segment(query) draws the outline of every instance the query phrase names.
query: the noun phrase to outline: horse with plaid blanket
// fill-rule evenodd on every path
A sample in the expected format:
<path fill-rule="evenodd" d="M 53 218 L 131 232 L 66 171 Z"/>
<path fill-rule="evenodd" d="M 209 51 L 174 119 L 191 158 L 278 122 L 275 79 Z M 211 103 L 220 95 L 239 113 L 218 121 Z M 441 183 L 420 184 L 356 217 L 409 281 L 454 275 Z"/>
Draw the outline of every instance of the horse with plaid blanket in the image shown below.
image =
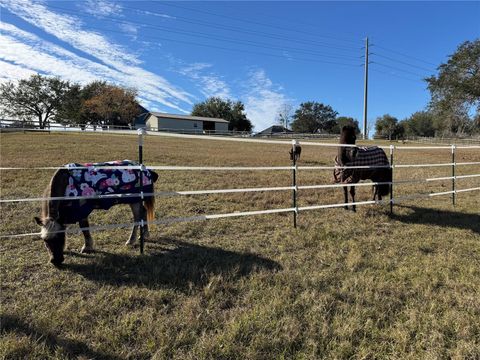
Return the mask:
<path fill-rule="evenodd" d="M 370 179 L 374 182 L 392 182 L 392 171 L 387 157 L 384 151 L 380 147 L 340 147 L 338 155 L 335 159 L 334 181 L 337 183 L 348 184 L 355 184 L 362 180 L 366 180 Z M 355 144 L 356 139 L 355 130 L 352 126 L 346 126 L 342 128 L 342 133 L 340 139 L 340 144 Z M 390 184 L 381 184 L 373 186 L 373 199 L 381 200 L 383 196 L 390 194 Z M 350 185 L 350 192 L 353 204 L 355 201 L 355 187 Z M 348 204 L 348 191 L 346 185 L 344 189 L 345 203 Z M 354 169 L 348 169 L 348 167 L 361 167 L 365 166 L 367 168 Z M 352 204 L 352 210 L 355 211 L 356 207 Z M 344 207 L 348 210 L 348 205 Z"/>

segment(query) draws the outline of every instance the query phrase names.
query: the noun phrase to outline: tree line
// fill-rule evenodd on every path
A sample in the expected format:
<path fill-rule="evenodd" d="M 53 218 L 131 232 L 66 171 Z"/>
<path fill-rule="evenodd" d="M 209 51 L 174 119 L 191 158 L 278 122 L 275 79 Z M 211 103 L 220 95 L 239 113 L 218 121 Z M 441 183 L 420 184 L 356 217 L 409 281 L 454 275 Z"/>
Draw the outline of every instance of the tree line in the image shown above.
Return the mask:
<path fill-rule="evenodd" d="M 409 117 L 400 121 L 393 116 L 387 114 L 377 118 L 375 127 L 377 136 L 393 139 L 398 139 L 407 136 L 423 136 L 427 137 L 438 136 L 460 136 L 480 134 L 480 39 L 463 42 L 453 54 L 449 56 L 448 61 L 438 67 L 438 75 L 429 77 L 425 79 L 432 98 L 424 111 L 416 112 Z"/>
<path fill-rule="evenodd" d="M 119 86 L 102 81 L 94 81 L 84 86 L 54 77 L 48 77 L 37 74 L 17 82 L 8 82 L 0 85 L 0 107 L 3 113 L 12 117 L 31 121 L 35 119 L 41 128 L 47 127 L 51 122 L 76 125 L 80 124 L 133 126 L 136 117 L 146 110 L 138 103 L 136 90 Z M 454 54 L 450 55 L 448 61 L 438 67 L 438 74 L 425 79 L 431 94 L 431 99 L 426 109 L 416 112 L 406 119 L 400 121 L 392 115 L 386 114 L 377 118 L 375 125 L 375 135 L 390 139 L 397 139 L 409 136 L 471 135 L 480 133 L 480 39 L 473 41 L 467 41 L 460 45 Z M 339 117 L 338 112 L 329 105 L 314 101 L 308 101 L 300 104 L 296 110 L 289 104 L 284 104 L 277 110 L 277 123 L 300 133 L 316 133 L 339 134 L 342 126 L 351 125 L 360 133 L 358 121 L 351 117 Z M 211 97 L 193 106 L 191 115 L 226 119 L 229 123 L 228 130 L 252 132 L 253 125 L 246 113 L 244 104 L 240 101 Z"/>
<path fill-rule="evenodd" d="M 3 113 L 10 117 L 27 121 L 36 121 L 39 128 L 43 129 L 47 127 L 53 122 L 65 125 L 83 126 L 87 124 L 95 126 L 113 125 L 122 126 L 134 126 L 135 118 L 146 110 L 141 107 L 137 99 L 137 91 L 102 81 L 93 81 L 83 86 L 79 84 L 63 80 L 57 77 L 50 77 L 36 74 L 27 79 L 22 79 L 17 82 L 7 82 L 0 85 L 0 106 Z M 291 125 L 294 131 L 306 133 L 322 132 L 327 133 L 339 133 L 341 126 L 350 124 L 358 128 L 358 121 L 351 118 L 337 118 L 338 113 L 329 106 L 314 101 L 301 104 L 292 117 L 293 121 Z M 253 131 L 253 125 L 246 113 L 244 104 L 240 101 L 236 101 L 215 97 L 211 97 L 202 102 L 194 104 L 190 115 L 217 118 L 221 118 L 229 122 L 228 129 L 232 131 Z"/>
<path fill-rule="evenodd" d="M 8 116 L 26 121 L 35 120 L 41 129 L 48 127 L 52 122 L 75 125 L 81 124 L 102 125 L 133 125 L 134 118 L 139 114 L 141 108 L 136 98 L 137 94 L 136 90 L 122 87 L 102 81 L 93 81 L 84 86 L 54 77 L 49 77 L 36 74 L 27 79 L 22 79 L 15 83 L 10 81 L 0 85 L 0 104 L 3 113 Z"/>

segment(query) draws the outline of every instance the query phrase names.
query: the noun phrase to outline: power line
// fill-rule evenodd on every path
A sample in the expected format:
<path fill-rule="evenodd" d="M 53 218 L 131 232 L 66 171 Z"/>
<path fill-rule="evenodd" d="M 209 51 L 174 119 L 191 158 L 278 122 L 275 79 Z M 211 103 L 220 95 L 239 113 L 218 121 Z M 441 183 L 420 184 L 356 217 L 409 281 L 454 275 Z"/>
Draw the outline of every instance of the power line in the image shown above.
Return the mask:
<path fill-rule="evenodd" d="M 439 65 L 437 64 L 435 64 L 431 62 L 427 61 L 421 59 L 404 53 L 394 50 L 384 47 L 383 47 L 379 45 L 374 45 L 377 47 L 390 52 L 410 58 L 424 63 L 435 66 L 435 67 Z"/>
<path fill-rule="evenodd" d="M 422 78 L 424 77 L 424 75 L 420 75 L 416 73 L 406 70 L 392 66 L 385 64 L 377 62 L 371 62 L 374 64 L 379 65 L 384 67 L 393 69 L 399 71 L 411 74 L 419 77 Z"/>
<path fill-rule="evenodd" d="M 179 34 L 188 36 L 199 37 L 217 41 L 230 42 L 228 43 L 234 42 L 240 44 L 257 47 L 266 48 L 274 50 L 298 52 L 304 54 L 316 56 L 349 60 L 355 60 L 359 57 L 344 55 L 332 55 L 306 49 L 286 46 L 287 47 L 273 46 L 267 43 L 248 40 L 241 40 L 229 37 L 214 37 L 207 33 L 201 32 L 194 32 L 178 30 L 173 30 L 173 29 L 156 25 L 133 21 L 128 21 L 116 18 L 105 17 L 105 20 L 115 23 L 126 24 L 132 24 L 150 28 L 158 29 L 166 32 Z M 84 13 L 84 16 L 91 16 Z M 78 12 L 73 13 L 78 15 Z"/>
<path fill-rule="evenodd" d="M 230 19 L 236 21 L 241 22 L 263 26 L 286 31 L 290 31 L 295 32 L 300 34 L 304 34 L 312 36 L 312 34 L 308 32 L 296 29 L 288 28 L 276 25 L 264 23 L 259 22 L 250 20 L 242 19 L 222 14 L 219 14 L 208 11 L 181 6 L 177 4 L 167 3 L 168 2 L 163 2 L 159 4 L 163 6 L 168 6 L 185 10 L 201 13 L 218 17 Z M 323 38 L 331 39 L 348 42 L 356 44 L 360 41 L 348 40 L 344 38 L 336 37 L 328 35 L 316 35 L 315 36 Z M 123 8 L 128 8 L 127 6 Z"/>
<path fill-rule="evenodd" d="M 406 65 L 412 67 L 422 70 L 433 72 L 434 72 L 434 70 L 423 67 L 418 66 L 410 63 L 399 60 L 386 56 L 376 53 L 372 53 L 372 55 L 381 57 L 382 58 L 389 60 Z"/>
<path fill-rule="evenodd" d="M 144 27 L 148 27 L 157 29 L 172 33 L 175 33 L 187 36 L 200 37 L 217 41 L 230 42 L 228 43 L 234 42 L 245 45 L 250 46 L 272 49 L 273 50 L 298 52 L 304 54 L 322 57 L 335 58 L 346 60 L 356 60 L 358 57 L 350 56 L 342 56 L 326 54 L 314 51 L 309 51 L 305 49 L 290 47 L 285 47 L 271 46 L 267 43 L 258 42 L 224 37 L 212 37 L 205 33 L 193 33 L 185 31 L 172 30 L 170 29 L 154 25 L 131 21 L 127 21 L 120 19 L 106 17 L 103 19 L 114 23 L 138 25 Z M 179 40 L 162 37 L 144 36 L 142 37 L 155 39 L 159 40 L 172 41 L 193 45 L 204 46 L 230 51 L 247 52 L 255 54 L 285 58 L 296 60 L 344 65 L 357 66 L 353 64 L 341 63 L 294 57 L 290 55 L 276 55 L 263 52 L 255 52 L 244 50 L 233 49 L 212 45 L 202 44 Z M 124 32 L 90 26 L 89 28 L 103 31 L 124 34 Z M 74 12 L 67 9 L 51 6 L 50 7 L 59 9 L 72 14 L 78 15 L 78 12 Z M 91 17 L 91 15 L 85 14 L 82 16 Z"/>
<path fill-rule="evenodd" d="M 396 74 L 391 73 L 382 71 L 377 69 L 371 69 L 371 71 L 372 71 L 383 74 L 396 77 L 402 79 L 418 83 L 419 81 L 419 79 L 413 79 L 401 76 L 400 76 Z"/>
<path fill-rule="evenodd" d="M 211 48 L 233 52 L 238 53 L 247 53 L 251 54 L 271 57 L 280 58 L 284 60 L 288 60 L 308 62 L 329 64 L 356 67 L 359 65 L 329 61 L 324 61 L 316 59 L 304 58 L 280 55 L 262 52 L 253 51 L 247 50 L 243 50 L 228 48 L 214 45 L 206 44 L 202 44 L 197 42 L 193 42 L 181 40 L 162 37 L 156 36 L 143 35 L 142 38 L 157 40 L 168 41 L 190 45 Z M 97 27 L 89 26 L 90 29 L 107 32 L 115 33 L 124 35 L 124 32 L 119 30 L 106 29 Z"/>
<path fill-rule="evenodd" d="M 243 29 L 243 28 L 227 26 L 219 24 L 214 24 L 214 23 L 196 20 L 180 16 L 175 16 L 175 20 L 191 24 L 204 26 L 210 28 L 214 28 L 257 36 L 258 37 L 260 35 L 264 37 L 279 40 L 287 40 L 312 46 L 325 47 L 345 51 L 352 51 L 357 50 L 360 48 L 350 47 L 344 47 L 334 46 L 330 44 L 316 41 L 310 41 L 269 33 L 258 31 L 251 31 Z M 78 12 L 48 4 L 44 6 L 69 12 L 74 14 L 78 14 Z M 124 8 L 151 14 L 161 14 L 158 13 L 131 7 L 124 7 Z M 129 21 L 129 22 L 144 26 L 158 26 L 153 24 Z"/>

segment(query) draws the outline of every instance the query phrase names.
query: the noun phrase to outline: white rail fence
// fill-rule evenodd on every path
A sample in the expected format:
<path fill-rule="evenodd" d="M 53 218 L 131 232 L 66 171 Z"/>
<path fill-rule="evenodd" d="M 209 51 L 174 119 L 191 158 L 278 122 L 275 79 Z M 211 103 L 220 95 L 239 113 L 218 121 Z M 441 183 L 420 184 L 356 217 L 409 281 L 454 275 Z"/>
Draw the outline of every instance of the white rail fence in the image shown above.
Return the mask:
<path fill-rule="evenodd" d="M 296 226 L 297 214 L 302 211 L 342 207 L 347 203 L 323 204 L 299 207 L 297 203 L 298 191 L 306 189 L 320 189 L 345 187 L 347 185 L 339 184 L 297 185 L 296 177 L 299 170 L 333 170 L 339 168 L 334 166 L 298 166 L 293 158 L 292 166 L 260 167 L 243 167 L 173 166 L 145 166 L 141 160 L 139 166 L 99 166 L 95 168 L 113 169 L 125 169 L 141 171 L 147 170 L 175 171 L 292 171 L 292 186 L 203 190 L 173 191 L 162 191 L 151 193 L 137 193 L 68 197 L 39 197 L 8 199 L 0 198 L 0 204 L 13 203 L 47 201 L 68 201 L 85 199 L 122 198 L 179 196 L 279 191 L 292 191 L 292 207 L 286 208 L 204 215 L 186 217 L 166 218 L 149 222 L 144 221 L 119 224 L 111 224 L 81 228 L 68 228 L 57 233 L 78 233 L 84 230 L 96 231 L 137 226 L 142 227 L 147 224 L 165 225 L 169 224 L 227 218 L 282 213 L 293 213 L 293 225 Z M 347 204 L 351 205 L 390 204 L 391 210 L 394 203 L 414 199 L 448 195 L 452 195 L 452 203 L 455 204 L 455 195 L 461 193 L 480 190 L 480 186 L 460 189 L 456 189 L 456 180 L 478 178 L 480 174 L 460 175 L 455 175 L 455 171 L 458 166 L 469 166 L 480 165 L 480 161 L 476 162 L 455 162 L 455 154 L 457 149 L 480 149 L 480 146 L 389 146 L 384 148 L 390 149 L 390 159 L 391 165 L 383 168 L 399 169 L 408 168 L 451 167 L 452 176 L 438 177 L 422 179 L 407 179 L 388 182 L 378 182 L 347 184 L 356 187 L 382 185 L 391 185 L 391 199 L 364 201 Z M 448 163 L 408 164 L 393 164 L 394 152 L 398 150 L 425 150 L 427 149 L 441 149 L 451 151 L 452 161 Z M 344 145 L 328 143 L 290 141 L 281 141 L 235 138 L 224 138 L 213 136 L 201 136 L 164 133 L 152 133 L 156 135 L 209 140 L 240 141 L 298 146 L 350 147 L 356 145 Z M 427 193 L 393 197 L 393 188 L 397 185 L 434 182 L 452 180 L 452 190 L 441 192 Z M 55 170 L 69 167 L 62 166 L 58 167 L 0 167 L 0 171 L 41 170 Z M 37 233 L 0 235 L 0 238 L 11 238 L 41 235 Z M 139 130 L 139 158 L 142 159 L 143 136 L 145 132 Z M 357 169 L 380 168 L 368 166 L 357 166 L 353 167 L 342 167 L 346 169 Z M 85 169 L 90 167 L 78 167 Z M 129 131 L 128 133 L 138 133 Z"/>

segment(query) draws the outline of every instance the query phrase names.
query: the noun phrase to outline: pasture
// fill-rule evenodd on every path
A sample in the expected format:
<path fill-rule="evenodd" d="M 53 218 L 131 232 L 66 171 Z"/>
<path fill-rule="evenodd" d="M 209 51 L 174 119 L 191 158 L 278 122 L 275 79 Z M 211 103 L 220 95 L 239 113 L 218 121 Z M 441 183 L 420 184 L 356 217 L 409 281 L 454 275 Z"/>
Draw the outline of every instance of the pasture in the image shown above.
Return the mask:
<path fill-rule="evenodd" d="M 292 227 L 292 214 L 276 214 L 154 226 L 144 254 L 124 246 L 129 229 L 93 232 L 97 253 L 80 255 L 83 236 L 68 234 L 66 260 L 61 270 L 49 264 L 47 252 L 39 237 L 1 239 L 1 321 L 0 358 L 11 359 L 238 359 L 320 359 L 427 358 L 480 359 L 480 191 L 458 193 L 455 208 L 449 196 L 409 200 L 396 205 L 390 217 L 388 205 L 359 206 L 356 213 L 339 208 L 300 212 L 297 230 Z M 37 133 L 1 133 L 1 167 L 26 167 L 53 166 L 68 163 L 137 158 L 137 137 L 128 135 Z M 237 166 L 289 166 L 289 146 L 180 139 L 150 136 L 145 139 L 144 156 L 146 165 Z M 156 199 L 156 218 L 186 216 L 291 207 L 291 190 L 278 192 L 162 197 Z M 291 186 L 291 171 L 160 171 L 155 190 L 187 190 Z M 1 199 L 40 197 L 54 170 L 1 171 Z M 1 234 L 16 234 L 40 231 L 32 218 L 40 213 L 39 202 L 2 203 Z M 450 150 L 403 151 L 395 152 L 395 164 L 450 163 Z M 342 189 L 300 190 L 298 197 L 299 206 L 343 203 Z M 299 165 L 332 165 L 337 148 L 304 146 Z M 92 225 L 123 223 L 131 221 L 129 206 L 116 206 L 107 212 L 95 211 L 89 220 Z M 451 167 L 395 169 L 394 180 L 451 176 Z M 395 186 L 395 196 L 451 190 L 451 180 L 440 182 Z M 298 185 L 332 184 L 332 170 L 305 170 L 298 173 Z M 457 150 L 457 162 L 480 161 L 480 150 Z M 457 180 L 457 189 L 479 187 L 479 177 Z M 370 186 L 357 188 L 357 201 L 371 200 Z M 458 167 L 456 175 L 480 173 L 479 165 Z"/>

